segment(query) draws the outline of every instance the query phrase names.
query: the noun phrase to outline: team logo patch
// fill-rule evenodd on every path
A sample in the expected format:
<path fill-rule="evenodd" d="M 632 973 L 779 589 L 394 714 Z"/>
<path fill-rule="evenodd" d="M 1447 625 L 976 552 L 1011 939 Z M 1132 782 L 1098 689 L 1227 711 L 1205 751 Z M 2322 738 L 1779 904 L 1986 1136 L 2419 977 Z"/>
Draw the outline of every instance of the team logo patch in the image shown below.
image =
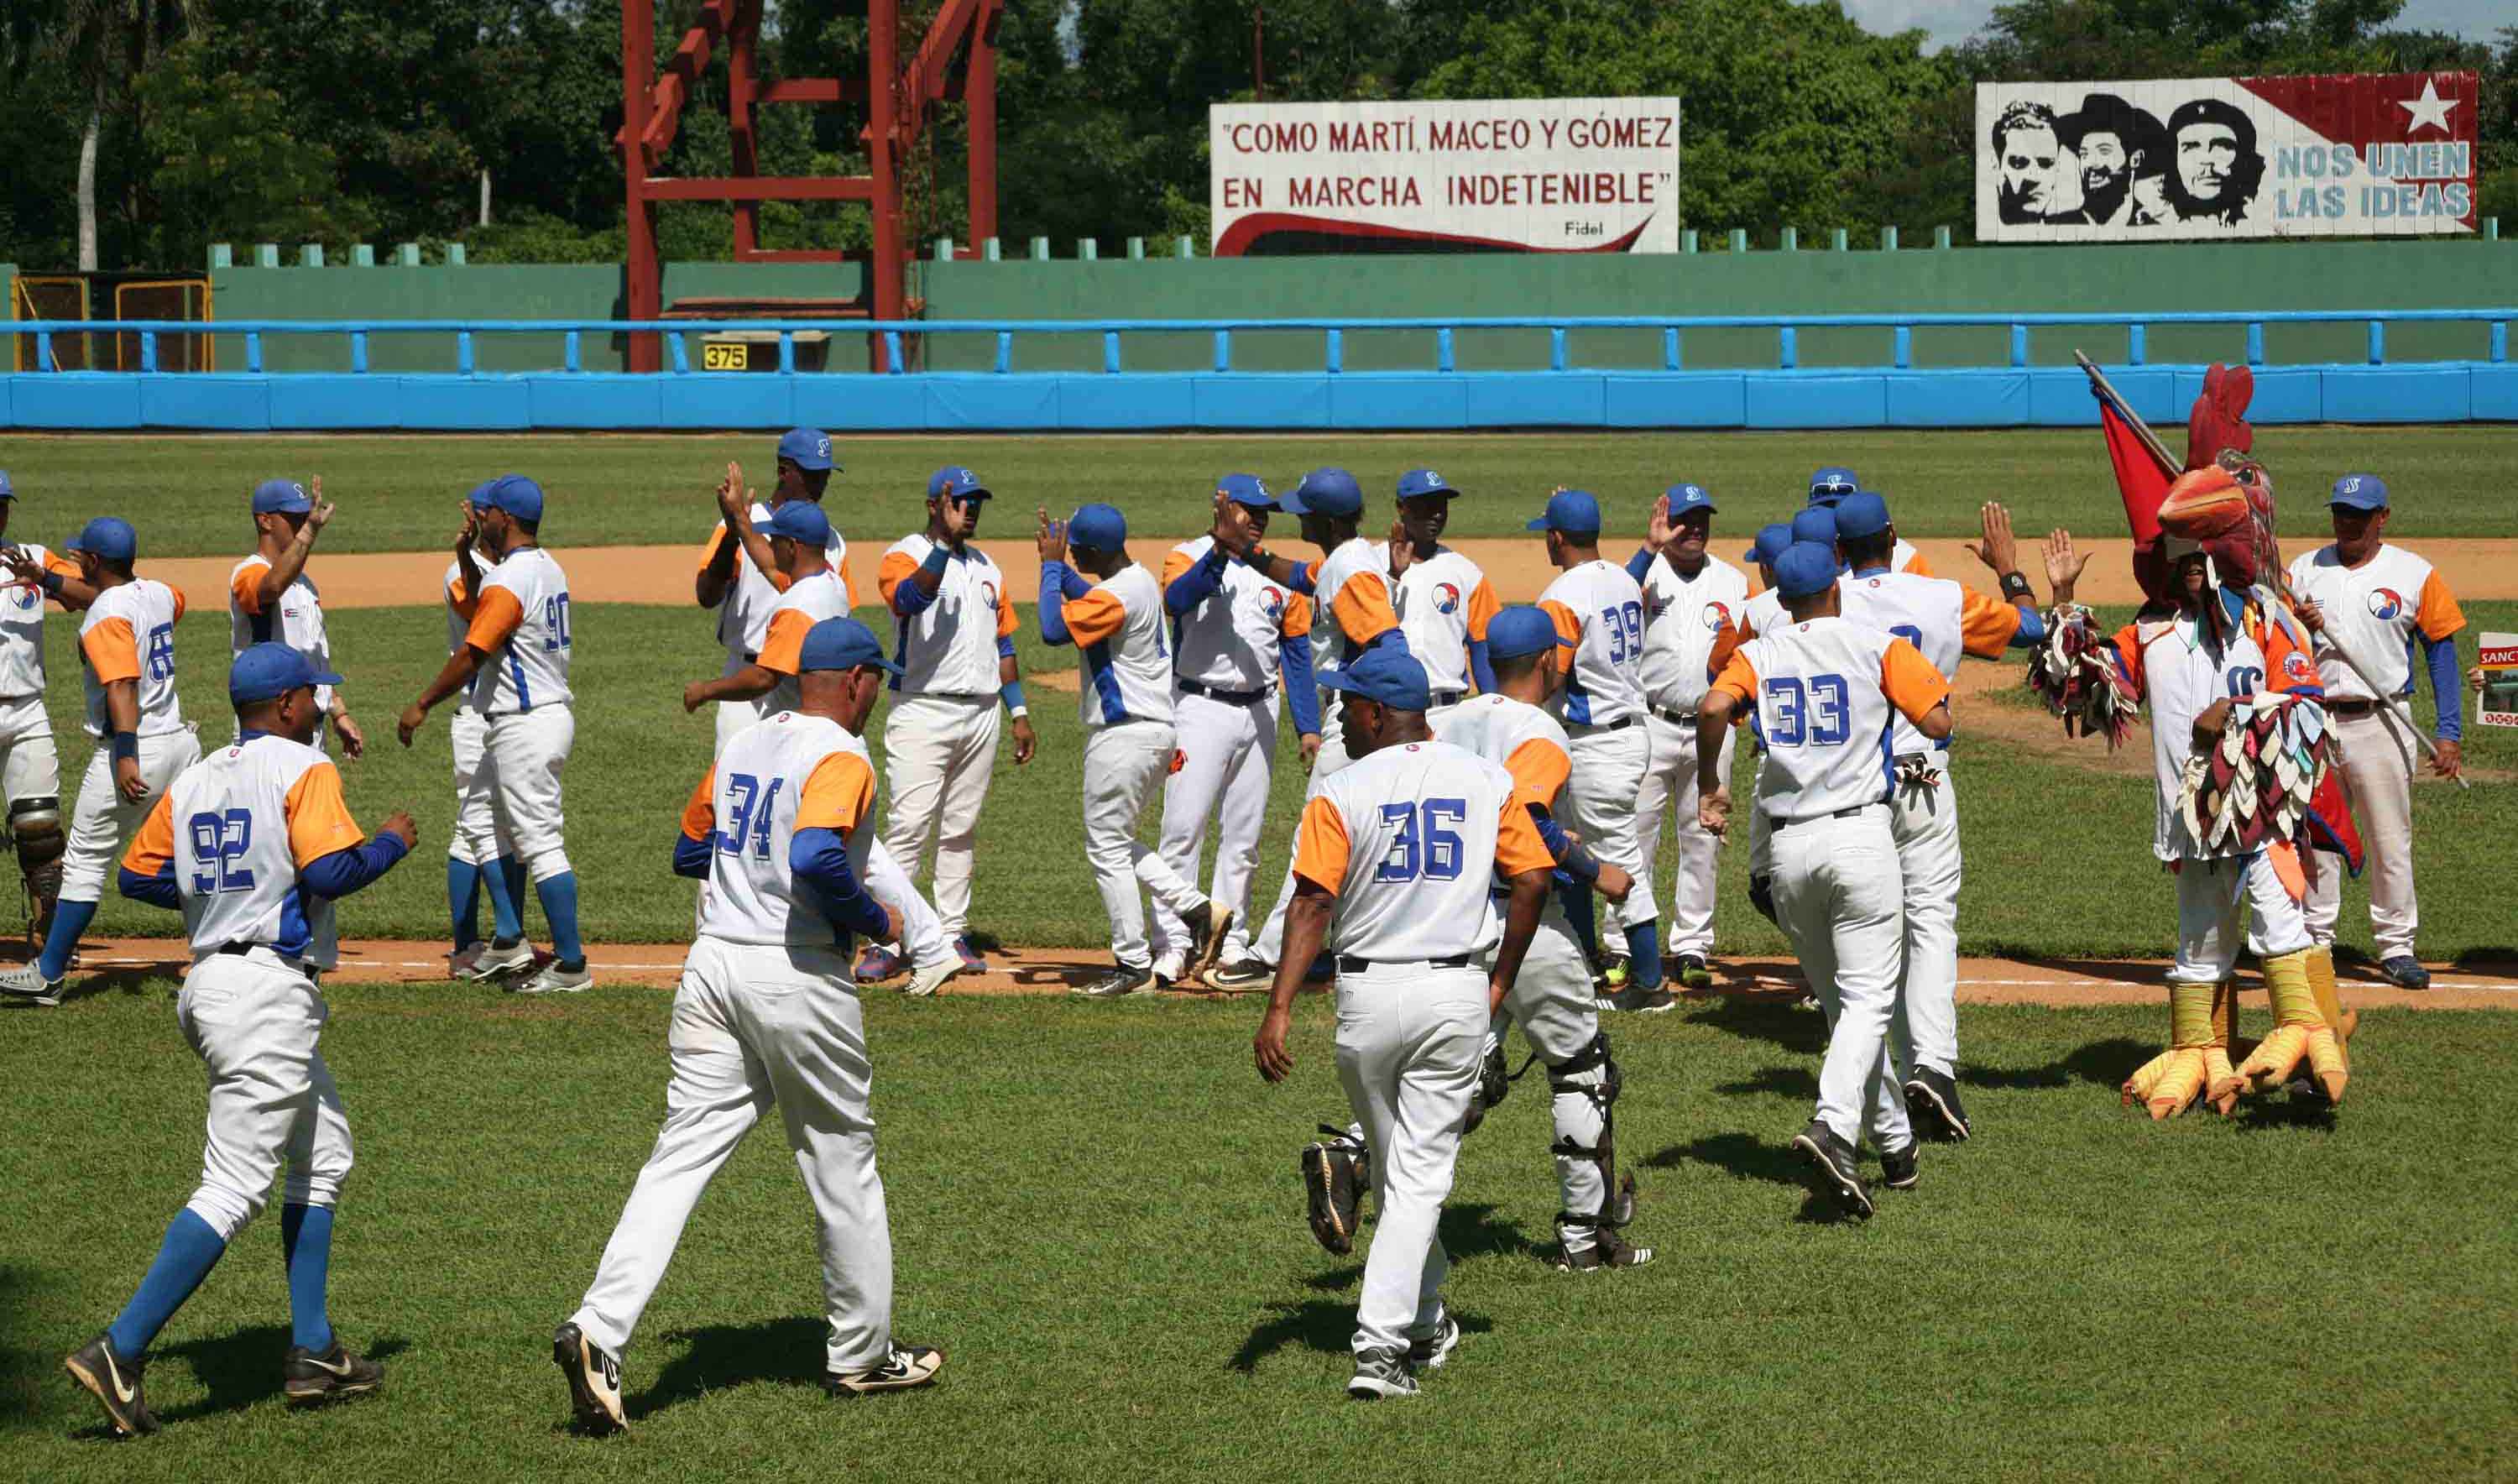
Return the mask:
<path fill-rule="evenodd" d="M 1264 611 L 1272 624 L 1281 621 L 1285 605 L 1285 595 L 1281 589 L 1272 585 L 1262 589 L 1262 602 Z"/>
<path fill-rule="evenodd" d="M 2367 600 L 2371 615 L 2382 622 L 2394 620 L 2402 614 L 2405 608 L 2405 602 L 2402 596 L 2392 589 L 2380 588 L 2370 593 Z"/>
<path fill-rule="evenodd" d="M 1439 613 L 1449 615 L 1457 611 L 1461 600 L 1460 592 L 1455 585 L 1448 583 L 1437 584 L 1434 594 L 1434 605 Z"/>
<path fill-rule="evenodd" d="M 42 601 L 37 589 L 31 587 L 22 585 L 11 589 L 11 599 L 19 609 L 30 611 L 39 608 Z"/>
<path fill-rule="evenodd" d="M 980 586 L 982 597 L 982 607 L 992 611 L 997 608 L 999 601 L 998 589 L 993 583 L 983 581 Z"/>
<path fill-rule="evenodd" d="M 2292 682 L 2306 681 L 2314 678 L 2314 671 L 2304 655 L 2295 650 L 2286 655 L 2283 665 L 2284 677 Z"/>
<path fill-rule="evenodd" d="M 1731 616 L 1726 604 L 1719 601 L 1709 601 L 1704 607 L 1702 620 L 1706 628 L 1717 631 L 1731 622 Z"/>

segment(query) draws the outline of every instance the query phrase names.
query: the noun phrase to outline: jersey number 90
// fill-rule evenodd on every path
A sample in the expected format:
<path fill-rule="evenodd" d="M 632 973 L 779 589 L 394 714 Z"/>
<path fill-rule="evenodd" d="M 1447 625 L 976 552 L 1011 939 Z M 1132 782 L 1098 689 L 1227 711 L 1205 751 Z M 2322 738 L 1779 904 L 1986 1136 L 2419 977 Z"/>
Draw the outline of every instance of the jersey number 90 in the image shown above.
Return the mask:
<path fill-rule="evenodd" d="M 1404 883 L 1420 879 L 1446 881 L 1458 879 L 1463 867 L 1463 843 L 1455 830 L 1446 826 L 1460 824 L 1467 816 L 1466 800 L 1436 798 L 1416 804 L 1388 804 L 1380 807 L 1380 818 L 1393 831 L 1390 845 L 1372 878 L 1378 883 Z"/>

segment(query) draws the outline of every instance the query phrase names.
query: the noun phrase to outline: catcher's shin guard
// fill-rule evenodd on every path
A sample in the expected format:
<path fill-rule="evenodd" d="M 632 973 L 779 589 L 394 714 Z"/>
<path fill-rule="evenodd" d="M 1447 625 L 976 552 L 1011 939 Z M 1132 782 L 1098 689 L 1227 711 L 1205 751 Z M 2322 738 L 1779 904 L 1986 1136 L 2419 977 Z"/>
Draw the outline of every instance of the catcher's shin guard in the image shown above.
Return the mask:
<path fill-rule="evenodd" d="M 1602 1183 L 1599 1205 L 1588 1211 L 1572 1209 L 1570 1199 L 1557 1217 L 1560 1235 L 1571 1248 L 1576 1243 L 1595 1239 L 1632 1220 L 1635 1187 L 1631 1174 L 1621 1180 L 1615 1165 L 1614 1106 L 1622 1087 L 1622 1072 L 1612 1058 L 1606 1032 L 1599 1032 L 1579 1054 L 1548 1069 L 1551 1093 L 1556 1098 L 1557 1137 L 1549 1151 L 1560 1161 L 1588 1162 L 1596 1167 Z M 1568 1128 L 1569 1115 L 1586 1103 L 1599 1121 L 1597 1135 L 1585 1144 L 1579 1132 Z M 1569 1185 L 1564 1168 L 1560 1165 L 1560 1183 Z"/>
<path fill-rule="evenodd" d="M 40 947 L 49 932 L 61 890 L 66 842 L 57 796 L 15 800 L 8 808 L 8 829 L 17 851 L 28 900 L 30 942 Z"/>
<path fill-rule="evenodd" d="M 1507 1022 L 1499 1017 L 1488 1033 L 1481 1061 L 1479 1076 L 1462 1129 L 1463 1138 L 1475 1131 L 1482 1123 L 1489 1111 L 1500 1104 L 1508 1094 L 1511 1083 L 1501 1038 L 1501 1028 Z"/>
<path fill-rule="evenodd" d="M 2322 1014 L 2312 983 L 2309 962 L 2312 949 L 2299 951 L 2265 960 L 2261 967 L 2275 1014 L 2276 1027 L 2232 1075 L 2228 1084 L 2234 1096 L 2241 1090 L 2259 1093 L 2286 1083 L 2302 1059 L 2307 1059 L 2314 1078 L 2331 1103 L 2339 1104 L 2349 1076 L 2335 1027 Z"/>
<path fill-rule="evenodd" d="M 1307 1194 L 1308 1219 L 1312 1233 L 1323 1247 L 1336 1256 L 1352 1252 L 1354 1235 L 1359 1226 L 1363 1194 L 1371 1184 L 1369 1150 L 1350 1131 L 1322 1123 L 1323 1140 L 1304 1146 L 1300 1156 L 1300 1168 Z"/>
<path fill-rule="evenodd" d="M 2120 1088 L 2124 1105 L 2143 1104 L 2153 1119 L 2164 1119 L 2183 1112 L 2203 1091 L 2211 1075 L 2213 1056 L 2227 1069 L 2228 1020 L 2216 1018 L 2216 1006 L 2228 1005 L 2227 986 L 2219 984 L 2170 983 L 2172 1026 L 2169 1048 L 2136 1070 Z"/>

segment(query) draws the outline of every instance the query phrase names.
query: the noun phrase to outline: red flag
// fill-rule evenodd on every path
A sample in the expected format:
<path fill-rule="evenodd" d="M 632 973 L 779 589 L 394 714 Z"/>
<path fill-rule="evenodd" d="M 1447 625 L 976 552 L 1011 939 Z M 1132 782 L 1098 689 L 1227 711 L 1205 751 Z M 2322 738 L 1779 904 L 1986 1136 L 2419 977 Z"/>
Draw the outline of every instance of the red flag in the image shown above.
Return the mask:
<path fill-rule="evenodd" d="M 2164 468 L 2144 439 L 2134 430 L 2110 399 L 2100 398 L 2103 431 L 2138 552 L 2150 550 L 2161 533 L 2156 514 L 2165 499 L 2175 471 Z"/>

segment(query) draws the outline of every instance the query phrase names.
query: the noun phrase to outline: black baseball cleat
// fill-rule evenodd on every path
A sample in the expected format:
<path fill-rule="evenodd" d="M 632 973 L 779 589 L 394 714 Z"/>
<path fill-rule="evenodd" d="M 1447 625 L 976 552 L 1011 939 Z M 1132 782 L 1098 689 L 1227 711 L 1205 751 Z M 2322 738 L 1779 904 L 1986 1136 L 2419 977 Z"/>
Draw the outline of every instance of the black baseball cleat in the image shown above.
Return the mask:
<path fill-rule="evenodd" d="M 1212 968 L 1205 977 L 1210 987 L 1220 991 L 1238 991 L 1270 988 L 1276 978 L 1276 966 L 1253 958 L 1245 958 Z"/>
<path fill-rule="evenodd" d="M 1675 996 L 1664 986 L 1631 985 L 1614 993 L 1600 996 L 1594 1003 L 1597 1007 L 1620 1012 L 1638 1014 L 1658 1014 L 1673 1010 L 1677 1003 Z"/>
<path fill-rule="evenodd" d="M 833 1397 L 848 1397 L 912 1389 L 932 1384 L 946 1356 L 936 1347 L 893 1345 L 883 1364 L 857 1371 L 825 1373 L 824 1387 Z"/>
<path fill-rule="evenodd" d="M 1112 998 L 1154 993 L 1161 985 L 1150 965 L 1141 968 L 1119 965 L 1100 978 L 1070 989 L 1070 993 L 1081 997 Z"/>
<path fill-rule="evenodd" d="M 1920 1140 L 1895 1151 L 1882 1151 L 1881 1157 L 1884 1182 L 1891 1190 L 1906 1190 L 1914 1188 L 1919 1182 L 1919 1159 Z"/>
<path fill-rule="evenodd" d="M 1919 1133 L 1947 1142 L 1963 1142 L 1972 1136 L 1972 1127 L 1962 1105 L 1954 1079 L 1932 1068 L 1919 1067 L 1903 1085 L 1903 1094 L 1911 1117 L 1916 1121 Z"/>
<path fill-rule="evenodd" d="M 380 1388 L 383 1371 L 378 1363 L 349 1351 L 336 1334 L 329 1348 L 320 1353 L 292 1345 L 283 1360 L 283 1389 L 288 1406 L 306 1407 L 369 1394 Z"/>
<path fill-rule="evenodd" d="M 1407 1359 L 1410 1371 L 1419 1373 L 1443 1368 L 1461 1339 L 1461 1329 L 1447 1307 L 1441 1313 L 1434 1334 L 1411 1340 Z"/>
<path fill-rule="evenodd" d="M 2379 974 L 2390 982 L 2409 990 L 2428 990 L 2431 982 L 2430 973 L 2411 955 L 2397 955 L 2385 959 L 2376 966 Z"/>
<path fill-rule="evenodd" d="M 575 1323 L 563 1323 L 553 1334 L 553 1357 L 568 1382 L 576 1424 L 588 1434 L 603 1435 L 624 1430 L 627 1426 L 620 1384 L 621 1357 L 592 1343 Z"/>
<path fill-rule="evenodd" d="M 1356 1400 L 1374 1401 L 1414 1396 L 1419 1391 L 1416 1379 L 1404 1353 L 1396 1351 L 1363 1353 L 1357 1357 L 1355 1373 L 1347 1386 L 1348 1397 Z"/>
<path fill-rule="evenodd" d="M 147 1406 L 143 1385 L 144 1361 L 125 1362 L 113 1354 L 108 1335 L 101 1334 L 64 1359 L 66 1372 L 100 1400 L 117 1436 L 132 1437 L 157 1432 L 160 1424 Z"/>
<path fill-rule="evenodd" d="M 1592 1244 L 1579 1250 L 1560 1245 L 1552 1264 L 1562 1272 L 1588 1273 L 1642 1266 L 1653 1260 L 1654 1249 L 1625 1243 L 1613 1228 L 1601 1227 L 1596 1231 Z"/>
<path fill-rule="evenodd" d="M 1305 1146 L 1300 1154 L 1300 1169 L 1306 1190 L 1309 1227 L 1320 1244 L 1332 1255 L 1349 1255 L 1359 1224 L 1363 1195 L 1370 1182 L 1368 1150 L 1346 1130 L 1323 1123 L 1320 1130 L 1327 1137 Z"/>
<path fill-rule="evenodd" d="M 1707 960 L 1703 957 L 1692 953 L 1677 957 L 1673 977 L 1684 988 L 1703 988 L 1712 986 L 1713 979 Z"/>
<path fill-rule="evenodd" d="M 1864 1220 L 1874 1215 L 1874 1205 L 1855 1168 L 1853 1152 L 1821 1120 L 1813 1119 L 1806 1129 L 1792 1140 L 1791 1149 L 1817 1170 L 1820 1193 L 1833 1197 L 1847 1213 Z"/>

